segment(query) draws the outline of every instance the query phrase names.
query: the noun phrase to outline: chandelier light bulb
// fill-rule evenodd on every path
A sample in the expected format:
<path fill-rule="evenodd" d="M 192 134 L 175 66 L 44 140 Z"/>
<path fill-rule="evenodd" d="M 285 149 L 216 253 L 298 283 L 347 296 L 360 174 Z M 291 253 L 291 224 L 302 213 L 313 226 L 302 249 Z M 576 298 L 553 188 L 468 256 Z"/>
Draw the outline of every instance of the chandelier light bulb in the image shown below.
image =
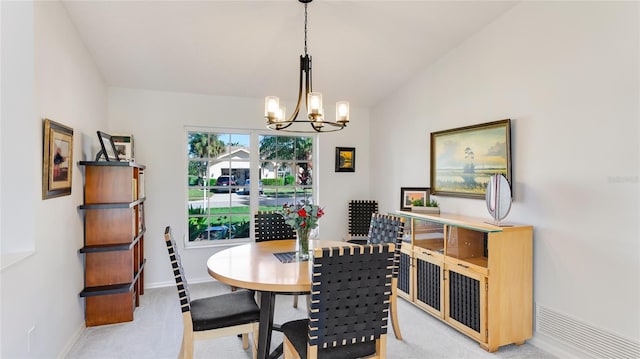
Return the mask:
<path fill-rule="evenodd" d="M 308 111 L 310 115 L 317 115 L 322 116 L 322 94 L 318 92 L 310 92 L 308 95 L 308 107 L 309 105 Z"/>
<path fill-rule="evenodd" d="M 279 98 L 275 96 L 269 96 L 265 97 L 265 116 L 271 123 L 275 119 L 279 110 Z"/>
<path fill-rule="evenodd" d="M 277 121 L 280 122 L 284 122 L 286 118 L 286 107 L 282 107 L 278 109 L 277 114 Z"/>
<path fill-rule="evenodd" d="M 349 122 L 349 102 L 347 101 L 340 101 L 336 103 L 336 121 L 345 124 Z"/>

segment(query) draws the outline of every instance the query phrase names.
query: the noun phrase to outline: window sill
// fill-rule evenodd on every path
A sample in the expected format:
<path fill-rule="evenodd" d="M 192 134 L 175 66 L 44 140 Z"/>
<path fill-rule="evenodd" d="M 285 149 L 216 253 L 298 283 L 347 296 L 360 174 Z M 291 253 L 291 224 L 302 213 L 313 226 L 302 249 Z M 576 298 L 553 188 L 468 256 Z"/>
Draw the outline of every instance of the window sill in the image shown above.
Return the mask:
<path fill-rule="evenodd" d="M 3 271 L 8 268 L 18 263 L 35 254 L 35 251 L 24 251 L 26 252 L 6 253 L 1 254 L 1 266 L 0 271 Z"/>

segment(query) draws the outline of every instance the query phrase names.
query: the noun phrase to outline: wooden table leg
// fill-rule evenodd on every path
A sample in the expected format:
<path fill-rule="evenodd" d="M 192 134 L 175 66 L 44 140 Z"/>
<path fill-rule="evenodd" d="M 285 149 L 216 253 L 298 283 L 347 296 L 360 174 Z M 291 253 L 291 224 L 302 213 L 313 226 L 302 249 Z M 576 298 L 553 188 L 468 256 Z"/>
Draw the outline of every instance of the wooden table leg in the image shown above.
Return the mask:
<path fill-rule="evenodd" d="M 275 292 L 260 292 L 260 317 L 258 341 L 257 355 L 258 359 L 265 359 L 269 357 L 271 339 L 272 335 L 273 320 L 274 314 L 275 296 Z"/>

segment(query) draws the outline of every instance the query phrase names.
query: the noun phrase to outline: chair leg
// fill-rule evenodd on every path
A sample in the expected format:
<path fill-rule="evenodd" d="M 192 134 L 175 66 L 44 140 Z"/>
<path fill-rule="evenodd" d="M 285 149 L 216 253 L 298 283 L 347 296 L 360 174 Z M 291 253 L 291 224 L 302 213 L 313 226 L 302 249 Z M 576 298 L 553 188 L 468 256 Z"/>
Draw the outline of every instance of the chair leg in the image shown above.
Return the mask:
<path fill-rule="evenodd" d="M 394 278 L 394 282 L 396 282 L 392 284 L 392 292 L 390 298 L 390 313 L 392 325 L 395 337 L 399 340 L 402 340 L 402 336 L 400 331 L 397 313 L 397 280 L 398 279 Z"/>
<path fill-rule="evenodd" d="M 247 333 L 243 333 L 242 336 L 242 341 L 243 349 L 246 350 L 248 349 L 249 345 L 248 335 Z"/>
<path fill-rule="evenodd" d="M 191 316 L 189 311 L 183 313 L 183 335 L 181 348 L 180 352 L 179 357 L 185 359 L 193 359 L 194 341 L 193 328 L 192 323 Z"/>
<path fill-rule="evenodd" d="M 193 348 L 194 350 L 193 336 L 189 337 L 189 335 L 183 335 L 183 338 L 179 355 L 179 358 L 186 359 L 192 359 L 193 357 Z"/>
<path fill-rule="evenodd" d="M 184 339 L 181 343 L 181 347 L 178 356 L 179 359 L 186 359 L 185 352 L 185 348 Z"/>
<path fill-rule="evenodd" d="M 294 295 L 293 302 L 293 308 L 298 308 L 298 295 Z"/>
<path fill-rule="evenodd" d="M 252 351 L 253 355 L 253 359 L 257 359 L 258 339 L 259 329 L 259 325 L 256 323 L 255 322 L 253 329 L 252 335 L 253 343 Z"/>
<path fill-rule="evenodd" d="M 299 359 L 300 357 L 290 341 L 285 336 L 283 343 L 283 358 L 286 359 Z"/>

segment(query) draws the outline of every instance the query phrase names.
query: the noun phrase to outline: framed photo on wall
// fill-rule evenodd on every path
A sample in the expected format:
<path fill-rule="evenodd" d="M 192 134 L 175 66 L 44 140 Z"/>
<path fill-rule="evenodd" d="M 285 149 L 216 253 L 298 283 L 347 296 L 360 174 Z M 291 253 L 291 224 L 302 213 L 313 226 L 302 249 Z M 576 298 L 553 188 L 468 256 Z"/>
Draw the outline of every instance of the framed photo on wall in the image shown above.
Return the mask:
<path fill-rule="evenodd" d="M 64 125 L 48 119 L 44 119 L 43 124 L 43 151 L 42 198 L 47 199 L 71 194 L 72 180 L 73 146 L 73 129 Z"/>
<path fill-rule="evenodd" d="M 401 200 L 400 209 L 403 211 L 411 211 L 414 206 L 425 206 L 430 199 L 430 188 L 414 187 L 401 187 Z"/>
<path fill-rule="evenodd" d="M 512 185 L 510 119 L 497 121 L 431 133 L 431 159 L 430 180 L 431 190 L 434 195 L 451 196 L 484 199 L 487 183 L 493 174 L 503 174 Z"/>
<path fill-rule="evenodd" d="M 335 172 L 355 172 L 355 148 L 351 147 L 336 147 L 335 158 Z"/>

